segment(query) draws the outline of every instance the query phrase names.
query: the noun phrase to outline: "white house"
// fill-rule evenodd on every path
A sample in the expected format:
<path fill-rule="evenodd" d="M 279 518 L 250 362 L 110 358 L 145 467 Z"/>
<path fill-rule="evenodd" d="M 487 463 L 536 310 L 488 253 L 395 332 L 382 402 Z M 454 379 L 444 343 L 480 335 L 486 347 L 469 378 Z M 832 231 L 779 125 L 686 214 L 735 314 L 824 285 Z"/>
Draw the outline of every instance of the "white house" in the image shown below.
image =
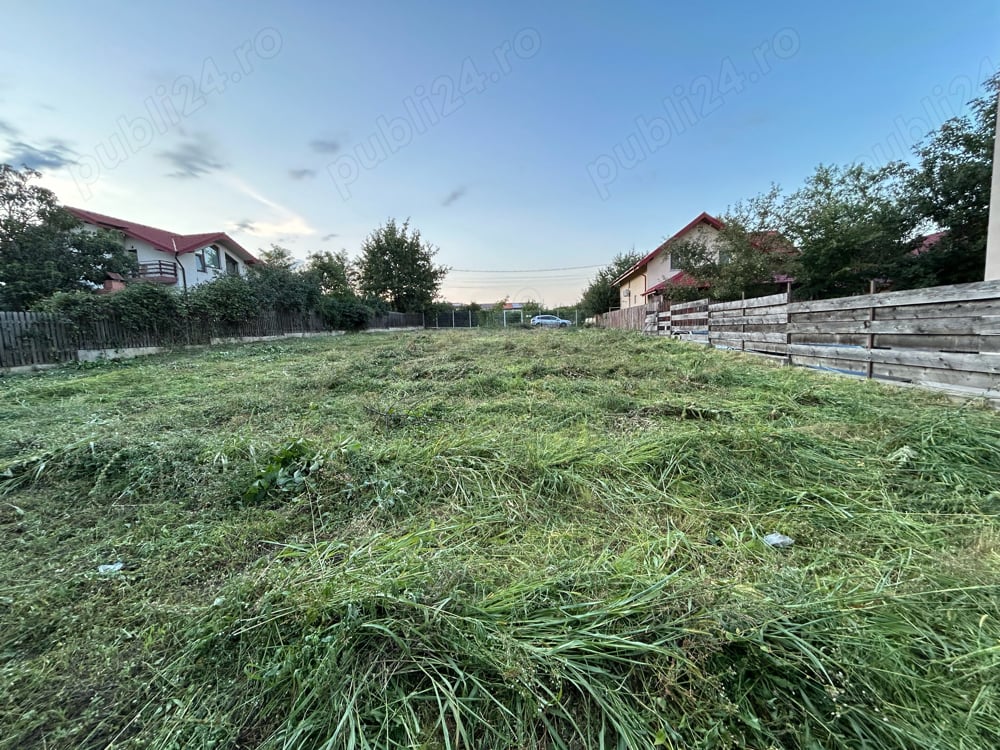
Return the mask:
<path fill-rule="evenodd" d="M 65 207 L 68 212 L 80 220 L 85 226 L 110 230 L 120 235 L 126 249 L 135 254 L 139 269 L 139 278 L 184 289 L 190 288 L 211 280 L 222 274 L 245 274 L 248 266 L 258 263 L 258 259 L 223 232 L 184 235 L 78 208 Z"/>
<path fill-rule="evenodd" d="M 621 308 L 633 307 L 644 304 L 652 295 L 662 293 L 667 286 L 688 286 L 697 285 L 696 281 L 676 265 L 669 250 L 669 245 L 682 240 L 701 243 L 713 250 L 717 250 L 720 242 L 719 234 L 723 226 L 722 221 L 704 212 L 640 260 L 614 282 L 619 288 Z"/>

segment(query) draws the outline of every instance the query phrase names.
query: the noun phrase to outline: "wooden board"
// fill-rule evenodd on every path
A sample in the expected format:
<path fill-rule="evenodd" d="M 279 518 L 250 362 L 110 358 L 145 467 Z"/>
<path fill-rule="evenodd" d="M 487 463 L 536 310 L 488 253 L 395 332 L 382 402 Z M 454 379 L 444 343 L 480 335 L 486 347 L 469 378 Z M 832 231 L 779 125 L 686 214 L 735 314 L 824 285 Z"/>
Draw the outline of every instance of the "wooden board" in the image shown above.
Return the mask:
<path fill-rule="evenodd" d="M 1000 280 L 981 282 L 877 294 L 793 303 L 789 307 L 790 313 L 867 308 L 893 307 L 903 305 L 916 305 L 946 302 L 967 302 L 975 300 L 1000 300 Z"/>
<path fill-rule="evenodd" d="M 710 337 L 714 340 L 728 340 L 776 343 L 786 344 L 786 337 L 784 333 L 750 332 L 720 332 L 710 331 Z"/>
<path fill-rule="evenodd" d="M 789 333 L 807 334 L 812 333 L 896 334 L 914 334 L 929 335 L 946 334 L 969 335 L 989 335 L 1000 336 L 1000 318 L 993 319 L 960 318 L 954 317 L 942 317 L 937 318 L 894 320 L 856 320 L 800 322 L 793 318 L 788 324 Z"/>
<path fill-rule="evenodd" d="M 717 315 L 713 313 L 709 318 L 712 324 L 726 325 L 763 324 L 780 324 L 784 325 L 788 319 L 787 314 L 783 313 L 779 313 L 766 315 L 749 315 L 743 316 L 739 315 L 727 316 Z"/>
<path fill-rule="evenodd" d="M 777 305 L 782 305 L 787 303 L 787 293 L 780 293 L 761 297 L 725 302 L 713 303 L 708 306 L 711 311 L 748 309 Z"/>
<path fill-rule="evenodd" d="M 832 346 L 816 346 L 792 344 L 788 347 L 790 354 L 817 357 L 824 357 L 884 364 L 915 366 L 932 369 L 944 369 L 976 372 L 1000 376 L 1000 355 L 965 354 L 959 353 L 909 350 L 876 349 L 870 350 L 860 347 Z"/>

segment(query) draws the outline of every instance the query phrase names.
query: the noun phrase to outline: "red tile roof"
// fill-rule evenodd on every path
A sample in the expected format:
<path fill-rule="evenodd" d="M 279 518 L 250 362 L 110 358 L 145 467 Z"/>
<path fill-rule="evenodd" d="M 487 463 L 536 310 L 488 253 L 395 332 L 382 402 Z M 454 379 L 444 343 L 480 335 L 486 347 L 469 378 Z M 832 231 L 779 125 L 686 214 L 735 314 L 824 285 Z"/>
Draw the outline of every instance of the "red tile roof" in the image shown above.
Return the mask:
<path fill-rule="evenodd" d="M 165 252 L 183 254 L 197 251 L 215 242 L 223 242 L 249 264 L 259 263 L 258 259 L 224 232 L 218 232 L 184 235 L 78 208 L 66 206 L 68 212 L 85 223 L 120 231 L 130 236 L 147 242 L 155 248 Z"/>
<path fill-rule="evenodd" d="M 643 292 L 643 296 L 647 296 L 656 292 L 664 290 L 668 287 L 708 287 L 708 284 L 699 281 L 684 271 L 682 271 L 670 278 L 662 281 L 647 289 Z"/>
<path fill-rule="evenodd" d="M 924 236 L 919 237 L 912 243 L 916 246 L 909 253 L 915 256 L 924 254 L 933 248 L 947 234 L 944 230 Z"/>
<path fill-rule="evenodd" d="M 632 274 L 637 270 L 649 262 L 671 242 L 679 238 L 699 225 L 703 223 L 720 230 L 723 228 L 723 223 L 718 219 L 710 215 L 706 212 L 702 212 L 700 215 L 680 230 L 635 264 L 627 271 L 614 280 L 613 284 L 617 284 Z"/>

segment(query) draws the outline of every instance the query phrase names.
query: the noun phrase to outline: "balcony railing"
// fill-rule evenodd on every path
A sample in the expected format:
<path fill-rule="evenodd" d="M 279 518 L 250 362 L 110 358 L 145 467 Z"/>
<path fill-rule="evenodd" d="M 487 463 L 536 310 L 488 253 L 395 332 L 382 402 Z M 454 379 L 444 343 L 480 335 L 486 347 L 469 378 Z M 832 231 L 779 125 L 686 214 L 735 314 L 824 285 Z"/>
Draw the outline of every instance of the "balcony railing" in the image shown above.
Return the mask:
<path fill-rule="evenodd" d="M 176 283 L 177 279 L 177 271 L 176 266 L 173 262 L 163 261 L 151 261 L 149 262 L 140 262 L 138 271 L 136 275 L 139 278 L 159 283 L 170 284 Z"/>

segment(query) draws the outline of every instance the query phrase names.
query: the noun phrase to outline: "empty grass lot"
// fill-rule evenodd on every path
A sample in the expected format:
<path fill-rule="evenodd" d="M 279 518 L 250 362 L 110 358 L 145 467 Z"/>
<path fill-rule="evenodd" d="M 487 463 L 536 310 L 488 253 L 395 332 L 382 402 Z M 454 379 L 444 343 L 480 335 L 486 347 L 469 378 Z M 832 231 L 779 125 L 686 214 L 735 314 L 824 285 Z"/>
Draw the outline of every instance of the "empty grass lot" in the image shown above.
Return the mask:
<path fill-rule="evenodd" d="M 0 748 L 419 748 L 456 750 L 594 748 L 997 748 L 1000 736 L 1000 416 L 989 410 L 918 392 L 840 379 L 675 342 L 609 331 L 572 330 L 364 335 L 238 346 L 0 378 Z M 790 549 L 769 548 L 761 539 L 775 530 L 796 539 Z"/>

